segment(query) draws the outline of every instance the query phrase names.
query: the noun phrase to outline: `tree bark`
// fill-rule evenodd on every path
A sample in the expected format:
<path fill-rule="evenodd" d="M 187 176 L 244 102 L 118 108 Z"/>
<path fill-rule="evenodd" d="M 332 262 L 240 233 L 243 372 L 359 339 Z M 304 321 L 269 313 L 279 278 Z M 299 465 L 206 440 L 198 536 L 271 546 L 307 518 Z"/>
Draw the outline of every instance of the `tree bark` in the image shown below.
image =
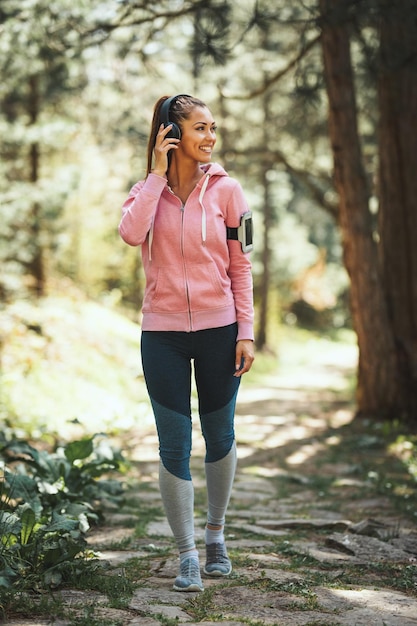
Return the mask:
<path fill-rule="evenodd" d="M 381 2 L 380 42 L 380 60 L 378 89 L 379 109 L 379 210 L 380 256 L 389 317 L 395 339 L 398 363 L 399 407 L 399 417 L 417 418 L 417 186 L 416 164 L 417 146 L 417 134 L 415 130 L 415 118 L 417 110 L 417 7 L 406 0 L 397 0 L 397 2 Z"/>
<path fill-rule="evenodd" d="M 377 247 L 375 242 L 369 204 L 368 185 L 364 168 L 357 124 L 357 112 L 353 72 L 351 62 L 349 28 L 343 6 L 338 0 L 319 0 L 322 20 L 322 50 L 324 65 L 324 74 L 329 104 L 329 131 L 333 155 L 335 185 L 339 195 L 340 211 L 339 217 L 345 265 L 351 281 L 351 307 L 353 324 L 357 335 L 359 350 L 357 401 L 359 414 L 389 416 L 395 410 L 398 397 L 398 387 L 396 377 L 396 358 L 393 338 L 390 327 L 379 268 Z"/>
<path fill-rule="evenodd" d="M 269 298 L 271 282 L 271 255 L 270 233 L 273 220 L 274 212 L 273 204 L 271 196 L 271 182 L 268 177 L 268 172 L 272 169 L 273 165 L 266 149 L 266 154 L 261 165 L 260 174 L 262 178 L 261 183 L 264 191 L 263 196 L 262 219 L 262 247 L 260 255 L 263 270 L 258 292 L 259 298 L 259 320 L 256 335 L 256 345 L 259 350 L 265 349 L 267 342 L 267 329 L 269 313 Z M 266 92 L 262 98 L 264 120 L 263 124 L 264 132 L 264 145 L 267 149 L 270 140 L 269 135 L 269 130 L 272 124 L 272 116 L 270 108 L 270 92 Z"/>
<path fill-rule="evenodd" d="M 29 271 L 34 280 L 34 291 L 39 298 L 45 294 L 45 273 L 44 252 L 42 243 L 41 208 L 38 201 L 32 202 L 31 219 L 31 227 L 33 239 L 33 252 L 31 260 L 28 266 Z M 33 76 L 29 80 L 29 90 L 28 107 L 30 126 L 37 123 L 39 112 L 39 96 L 38 81 L 37 77 Z M 40 158 L 39 143 L 35 141 L 30 145 L 29 156 L 29 178 L 31 183 L 36 184 L 39 178 L 39 166 Z"/>

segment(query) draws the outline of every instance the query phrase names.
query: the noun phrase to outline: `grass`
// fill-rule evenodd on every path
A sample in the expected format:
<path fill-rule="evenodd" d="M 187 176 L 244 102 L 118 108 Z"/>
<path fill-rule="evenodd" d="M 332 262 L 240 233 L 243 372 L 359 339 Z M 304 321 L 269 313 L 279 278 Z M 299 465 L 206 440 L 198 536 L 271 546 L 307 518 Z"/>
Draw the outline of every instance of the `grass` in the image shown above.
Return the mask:
<path fill-rule="evenodd" d="M 149 522 L 154 521 L 159 519 L 163 519 L 164 513 L 162 507 L 158 506 L 149 506 L 139 505 L 137 512 L 139 518 L 135 526 L 135 538 L 142 538 L 147 536 L 147 529 Z"/>
<path fill-rule="evenodd" d="M 0 589 L 0 615 L 6 616 L 13 615 L 18 615 L 22 618 L 29 618 L 47 616 L 50 618 L 62 618 L 68 615 L 68 609 L 63 602 L 58 596 L 52 594 L 44 595 L 32 595 L 28 593 L 16 595 L 12 590 L 8 590 Z"/>
<path fill-rule="evenodd" d="M 38 302 L 20 301 L 0 313 L 0 333 L 7 337 L 3 347 L 3 360 L 8 366 L 2 374 L 2 396 L 0 402 L 5 415 L 12 415 L 21 428 L 37 437 L 44 433 L 53 431 L 67 437 L 75 428 L 74 420 L 80 422 L 86 432 L 97 432 L 102 429 L 112 432 L 132 426 L 137 420 L 152 422 L 145 387 L 142 380 L 139 348 L 140 328 L 125 317 L 92 302 L 62 297 L 51 297 Z"/>
<path fill-rule="evenodd" d="M 224 616 L 216 610 L 216 604 L 214 600 L 214 596 L 215 588 L 207 589 L 203 592 L 188 600 L 185 607 L 188 614 L 197 622 L 206 621 L 219 621 Z"/>
<path fill-rule="evenodd" d="M 103 569 L 101 565 L 97 564 L 85 568 L 74 578 L 67 581 L 67 585 L 73 588 L 81 590 L 86 589 L 97 592 L 107 596 L 109 600 L 109 606 L 116 608 L 126 608 L 134 591 L 135 586 L 123 570 L 116 575 L 111 572 L 107 573 Z"/>
<path fill-rule="evenodd" d="M 146 578 L 150 576 L 150 560 L 142 557 L 133 557 L 127 561 L 124 565 L 124 570 L 126 578 L 130 581 L 132 585 L 136 585 L 138 581 L 143 582 Z"/>

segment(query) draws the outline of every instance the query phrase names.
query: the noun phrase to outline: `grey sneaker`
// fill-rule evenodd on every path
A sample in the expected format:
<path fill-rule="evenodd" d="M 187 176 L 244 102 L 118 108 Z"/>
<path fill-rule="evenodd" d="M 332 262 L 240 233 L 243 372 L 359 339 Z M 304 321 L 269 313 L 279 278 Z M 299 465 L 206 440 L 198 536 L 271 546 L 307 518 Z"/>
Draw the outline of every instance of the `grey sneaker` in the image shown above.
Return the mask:
<path fill-rule="evenodd" d="M 175 580 L 173 587 L 175 591 L 203 591 L 204 589 L 203 584 L 201 579 L 199 561 L 197 557 L 190 557 L 180 562 L 180 573 Z"/>
<path fill-rule="evenodd" d="M 215 543 L 206 545 L 206 563 L 204 569 L 204 573 L 209 576 L 217 577 L 222 576 L 228 576 L 232 570 L 232 565 L 230 560 L 228 557 L 226 547 L 224 543 Z"/>

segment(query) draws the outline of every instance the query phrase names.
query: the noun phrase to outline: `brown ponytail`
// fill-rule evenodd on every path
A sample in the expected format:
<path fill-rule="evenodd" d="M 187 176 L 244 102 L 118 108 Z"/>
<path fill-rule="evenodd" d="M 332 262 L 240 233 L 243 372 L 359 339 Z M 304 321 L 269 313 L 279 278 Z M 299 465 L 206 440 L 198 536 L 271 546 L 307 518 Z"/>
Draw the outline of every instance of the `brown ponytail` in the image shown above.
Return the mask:
<path fill-rule="evenodd" d="M 152 117 L 151 129 L 148 141 L 147 154 L 147 176 L 151 171 L 152 167 L 153 155 L 153 151 L 155 146 L 156 138 L 161 123 L 160 120 L 160 111 L 163 103 L 169 96 L 162 96 L 156 103 L 154 107 L 153 118 Z"/>
<path fill-rule="evenodd" d="M 170 107 L 170 119 L 181 128 L 181 122 L 189 117 L 192 110 L 196 107 L 207 108 L 207 105 L 202 101 L 191 96 L 181 95 L 175 99 Z M 161 124 L 160 113 L 162 105 L 170 96 L 163 96 L 155 104 L 148 143 L 147 152 L 147 176 L 152 170 L 153 155 L 156 139 Z"/>

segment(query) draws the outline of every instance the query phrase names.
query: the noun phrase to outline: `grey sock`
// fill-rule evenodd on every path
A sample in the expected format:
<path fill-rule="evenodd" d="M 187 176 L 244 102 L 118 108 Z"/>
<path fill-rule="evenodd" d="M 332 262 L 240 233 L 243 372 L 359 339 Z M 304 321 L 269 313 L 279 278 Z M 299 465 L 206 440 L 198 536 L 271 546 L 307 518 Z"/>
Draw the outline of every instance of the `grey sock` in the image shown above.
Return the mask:
<path fill-rule="evenodd" d="M 236 444 L 234 442 L 230 451 L 224 458 L 217 461 L 205 464 L 208 502 L 208 512 L 207 519 L 208 523 L 215 525 L 224 526 L 227 507 L 229 502 L 233 484 L 236 469 L 237 459 Z"/>
<path fill-rule="evenodd" d="M 160 461 L 159 470 L 159 482 L 161 495 L 168 521 L 176 541 L 179 551 L 182 552 L 195 549 L 194 528 L 194 493 L 192 481 L 184 480 L 175 476 L 168 471 Z"/>

